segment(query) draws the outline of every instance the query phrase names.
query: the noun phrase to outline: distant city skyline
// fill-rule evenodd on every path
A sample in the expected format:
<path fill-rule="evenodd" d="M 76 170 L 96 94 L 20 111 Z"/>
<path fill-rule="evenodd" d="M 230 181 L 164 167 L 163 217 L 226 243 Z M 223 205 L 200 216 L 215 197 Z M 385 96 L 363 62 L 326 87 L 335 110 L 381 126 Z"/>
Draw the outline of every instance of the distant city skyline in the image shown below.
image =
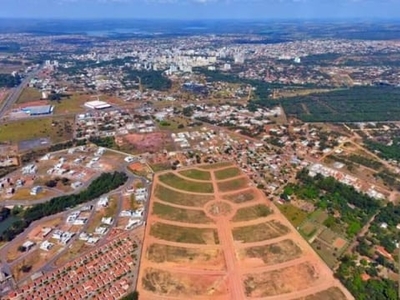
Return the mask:
<path fill-rule="evenodd" d="M 0 18 L 33 18 L 88 19 L 99 18 L 118 19 L 122 18 L 141 19 L 180 19 L 184 20 L 207 19 L 349 19 L 353 18 L 374 19 L 389 19 L 400 18 L 400 1 L 396 0 L 1 0 Z"/>

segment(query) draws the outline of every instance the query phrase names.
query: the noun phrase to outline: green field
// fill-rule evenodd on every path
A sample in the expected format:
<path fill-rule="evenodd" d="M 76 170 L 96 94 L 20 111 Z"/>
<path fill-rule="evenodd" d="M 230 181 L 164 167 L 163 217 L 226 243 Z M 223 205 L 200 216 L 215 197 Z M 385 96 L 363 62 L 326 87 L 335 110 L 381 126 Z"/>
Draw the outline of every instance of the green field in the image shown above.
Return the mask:
<path fill-rule="evenodd" d="M 186 177 L 198 180 L 203 180 L 207 181 L 211 180 L 211 176 L 210 172 L 196 169 L 189 169 L 191 170 L 187 170 L 181 171 L 178 173 Z"/>
<path fill-rule="evenodd" d="M 192 192 L 197 193 L 213 193 L 213 185 L 210 183 L 193 181 L 182 178 L 172 173 L 167 173 L 159 176 L 159 180 L 163 183 L 171 187 L 184 191 Z"/>
<path fill-rule="evenodd" d="M 327 220 L 329 216 L 328 213 L 322 210 L 316 210 L 311 214 L 310 219 L 315 221 L 321 224 L 322 224 Z"/>
<path fill-rule="evenodd" d="M 303 223 L 299 230 L 302 235 L 309 239 L 311 239 L 317 232 L 321 225 L 318 224 L 314 222 L 307 220 L 307 221 Z"/>
<path fill-rule="evenodd" d="M 150 234 L 155 237 L 164 240 L 171 241 L 180 243 L 199 244 L 208 244 L 210 245 L 219 244 L 218 234 L 216 229 L 203 228 L 205 229 L 198 228 L 184 227 L 166 224 L 160 223 L 156 223 L 150 226 Z"/>
<path fill-rule="evenodd" d="M 289 232 L 289 228 L 288 228 L 276 220 L 271 221 L 255 225 L 240 227 L 235 227 L 232 232 L 235 241 L 241 241 L 245 243 L 249 243 L 262 241 L 279 237 Z"/>
<path fill-rule="evenodd" d="M 155 196 L 159 199 L 163 201 L 179 205 L 193 207 L 202 207 L 208 202 L 215 199 L 210 195 L 197 195 L 174 191 L 161 185 L 157 185 L 155 189 Z"/>
<path fill-rule="evenodd" d="M 20 141 L 38 138 L 50 138 L 51 142 L 56 143 L 71 139 L 73 134 L 72 129 L 74 122 L 73 116 L 70 118 L 55 118 L 27 119 L 0 125 L 0 140 L 3 141 L 19 142 Z"/>
<path fill-rule="evenodd" d="M 272 213 L 272 210 L 268 207 L 267 206 L 262 204 L 258 204 L 258 205 L 247 207 L 242 208 L 238 209 L 235 215 L 231 220 L 237 222 L 242 221 L 246 221 L 264 217 L 266 217 Z"/>
<path fill-rule="evenodd" d="M 212 223 L 212 220 L 206 216 L 205 212 L 201 210 L 182 209 L 174 207 L 157 202 L 153 202 L 153 213 L 163 219 L 187 223 L 202 224 L 208 223 Z"/>
<path fill-rule="evenodd" d="M 336 266 L 338 257 L 337 253 L 335 254 L 329 246 L 322 242 L 318 239 L 315 239 L 312 245 L 313 248 L 331 269 L 332 269 Z"/>
<path fill-rule="evenodd" d="M 41 99 L 41 95 L 42 96 L 40 91 L 34 88 L 26 87 L 28 88 L 24 88 L 21 94 L 16 103 L 18 104 L 22 104 L 33 101 L 37 101 Z"/>
<path fill-rule="evenodd" d="M 230 178 L 239 176 L 241 174 L 241 170 L 239 168 L 235 167 L 231 167 L 226 169 L 215 171 L 215 176 L 217 180 L 222 180 Z"/>
<path fill-rule="evenodd" d="M 286 204 L 282 205 L 278 205 L 278 207 L 284 216 L 291 222 L 293 226 L 297 228 L 300 225 L 307 219 L 308 215 L 308 213 L 290 204 Z"/>
<path fill-rule="evenodd" d="M 220 168 L 232 166 L 232 163 L 230 162 L 219 162 L 221 163 L 216 163 L 205 165 L 203 165 L 199 166 L 199 168 L 207 170 L 217 169 Z"/>
<path fill-rule="evenodd" d="M 317 93 L 298 97 L 293 97 L 276 101 L 276 103 L 281 103 L 285 111 L 288 116 L 294 116 L 306 122 L 354 122 L 377 121 L 393 121 L 400 120 L 400 104 L 398 100 L 400 96 L 400 89 L 393 87 L 383 87 L 356 87 L 348 89 L 338 90 L 320 94 Z"/>
<path fill-rule="evenodd" d="M 232 191 L 243 189 L 243 188 L 248 187 L 248 182 L 249 184 L 247 177 L 242 177 L 236 179 L 220 182 L 217 183 L 219 191 L 223 192 L 227 192 Z"/>
<path fill-rule="evenodd" d="M 171 169 L 171 165 L 168 163 L 159 163 L 157 164 L 150 164 L 150 167 L 155 173 L 163 171 L 169 170 Z"/>
<path fill-rule="evenodd" d="M 57 101 L 52 101 L 52 103 L 55 107 L 55 113 L 59 114 L 62 113 L 79 113 L 85 111 L 84 104 L 86 102 L 92 100 L 89 95 L 84 95 L 75 94 L 62 98 L 61 100 Z"/>

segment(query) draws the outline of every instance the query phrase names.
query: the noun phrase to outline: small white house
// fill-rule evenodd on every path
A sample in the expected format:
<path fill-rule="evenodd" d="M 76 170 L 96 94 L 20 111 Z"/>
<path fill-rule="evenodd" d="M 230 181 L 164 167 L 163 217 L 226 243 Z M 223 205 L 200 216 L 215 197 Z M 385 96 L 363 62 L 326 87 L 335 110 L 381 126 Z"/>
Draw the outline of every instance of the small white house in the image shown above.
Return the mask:
<path fill-rule="evenodd" d="M 30 193 L 32 196 L 36 196 L 37 195 L 43 191 L 43 188 L 40 186 L 36 186 L 32 188 L 30 192 Z"/>

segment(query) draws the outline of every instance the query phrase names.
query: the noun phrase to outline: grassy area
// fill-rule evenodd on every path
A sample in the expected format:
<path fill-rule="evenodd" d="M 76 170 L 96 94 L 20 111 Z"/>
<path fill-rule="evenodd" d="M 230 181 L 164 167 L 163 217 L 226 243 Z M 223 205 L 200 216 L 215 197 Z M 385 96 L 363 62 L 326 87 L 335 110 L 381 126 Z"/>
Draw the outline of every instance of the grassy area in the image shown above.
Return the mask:
<path fill-rule="evenodd" d="M 232 166 L 232 163 L 230 162 L 219 162 L 221 163 L 217 163 L 205 165 L 199 166 L 199 168 L 207 170 L 217 169 L 220 168 Z"/>
<path fill-rule="evenodd" d="M 215 174 L 216 179 L 221 180 L 239 176 L 241 174 L 241 170 L 239 168 L 235 167 L 231 167 L 226 169 L 220 170 L 214 172 Z"/>
<path fill-rule="evenodd" d="M 151 244 L 149 247 L 146 255 L 150 261 L 157 263 L 169 262 L 184 263 L 190 263 L 195 260 L 197 263 L 202 262 L 206 263 L 213 259 L 218 258 L 221 254 L 221 250 L 213 249 L 207 250 L 201 249 L 203 250 L 189 248 L 179 247 L 166 245 L 156 244 Z"/>
<path fill-rule="evenodd" d="M 238 209 L 235 215 L 232 220 L 233 221 L 246 221 L 255 219 L 265 217 L 271 214 L 272 210 L 268 207 L 265 205 L 261 204 L 253 206 L 247 207 L 246 207 Z"/>
<path fill-rule="evenodd" d="M 234 203 L 238 203 L 238 204 L 254 200 L 256 196 L 255 192 L 253 189 L 249 189 L 249 190 L 231 194 L 227 195 L 223 195 L 223 199 L 230 201 Z"/>
<path fill-rule="evenodd" d="M 71 139 L 73 134 L 72 129 L 74 121 L 72 117 L 70 118 L 57 118 L 29 119 L 16 122 L 11 122 L 6 124 L 0 125 L 0 140 L 3 141 L 19 142 L 20 141 L 38 138 L 50 138 L 51 142 L 56 143 Z"/>
<path fill-rule="evenodd" d="M 343 300 L 347 299 L 346 297 L 340 289 L 336 287 L 332 287 L 328 289 L 317 293 L 313 295 L 310 295 L 304 298 L 304 300 Z M 296 299 L 299 300 L 301 299 Z"/>
<path fill-rule="evenodd" d="M 300 225 L 307 219 L 308 215 L 306 212 L 290 204 L 286 204 L 282 205 L 278 205 L 278 207 L 284 216 L 291 222 L 293 226 L 297 228 Z"/>
<path fill-rule="evenodd" d="M 298 258 L 302 255 L 302 250 L 291 240 L 283 240 L 283 241 L 273 244 L 266 245 L 246 248 L 244 250 L 247 256 L 251 258 L 258 258 L 262 260 L 267 265 L 272 265 L 281 263 L 292 260 Z"/>
<path fill-rule="evenodd" d="M 164 240 L 182 243 L 199 244 L 219 244 L 218 235 L 216 229 L 212 229 L 204 228 L 206 229 L 185 227 L 171 225 L 160 223 L 156 223 L 151 226 L 150 230 L 150 234 L 155 237 Z"/>
<path fill-rule="evenodd" d="M 82 112 L 85 110 L 83 106 L 85 102 L 90 101 L 95 99 L 91 99 L 89 95 L 74 94 L 57 101 L 52 101 L 52 103 L 55 107 L 55 112 L 56 114 L 67 113 L 77 113 Z"/>
<path fill-rule="evenodd" d="M 33 88 L 28 87 L 24 88 L 21 94 L 16 103 L 19 104 L 23 104 L 28 102 L 40 100 L 41 98 L 41 92 L 38 90 L 34 88 Z"/>
<path fill-rule="evenodd" d="M 210 183 L 201 182 L 197 182 L 189 180 L 184 179 L 172 173 L 168 173 L 160 176 L 159 175 L 159 180 L 165 184 L 174 188 L 185 191 L 199 193 L 213 193 L 213 185 Z"/>
<path fill-rule="evenodd" d="M 97 227 L 101 225 L 101 219 L 106 216 L 106 215 L 104 210 L 99 210 L 101 211 L 95 212 L 95 213 L 90 220 L 88 226 L 86 230 L 87 233 L 94 233 L 94 232 L 96 228 Z"/>
<path fill-rule="evenodd" d="M 310 217 L 310 220 L 313 220 L 321 224 L 322 224 L 327 220 L 329 216 L 327 212 L 322 210 L 317 210 L 313 212 Z"/>
<path fill-rule="evenodd" d="M 9 200 L 37 200 L 45 197 L 49 197 L 56 196 L 56 194 L 52 191 L 47 190 L 43 190 L 42 192 L 37 195 L 31 195 L 30 192 L 31 189 L 29 188 L 18 188 L 15 193 Z"/>
<path fill-rule="evenodd" d="M 197 210 L 183 209 L 177 208 L 157 202 L 153 202 L 153 213 L 163 219 L 182 222 L 187 223 L 193 223 L 197 224 L 212 223 L 212 220 L 206 216 L 203 210 Z"/>
<path fill-rule="evenodd" d="M 234 228 L 232 232 L 233 234 L 234 240 L 239 241 L 246 243 L 257 242 L 275 238 L 279 237 L 289 232 L 289 228 L 288 228 L 282 224 L 275 220 L 255 225 L 239 227 Z"/>
<path fill-rule="evenodd" d="M 116 199 L 112 198 L 111 197 L 109 203 L 108 207 L 105 208 L 105 216 L 108 217 L 115 217 L 116 211 L 117 213 L 118 205 L 118 201 Z"/>
<path fill-rule="evenodd" d="M 55 265 L 57 266 L 61 266 L 65 264 L 67 262 L 77 257 L 82 254 L 83 250 L 88 247 L 85 245 L 85 241 L 79 240 L 77 240 L 73 242 L 73 243 L 68 249 L 68 250 L 64 252 L 62 256 L 58 259 L 56 260 Z"/>
<path fill-rule="evenodd" d="M 167 170 L 170 170 L 171 169 L 171 165 L 168 163 L 160 163 L 156 164 L 151 164 L 150 166 L 151 168 L 155 173 Z"/>
<path fill-rule="evenodd" d="M 136 198 L 134 194 L 131 194 L 130 197 L 130 209 L 132 210 L 136 210 L 142 206 L 142 204 L 136 200 Z"/>
<path fill-rule="evenodd" d="M 193 207 L 202 207 L 208 202 L 214 199 L 214 197 L 210 195 L 196 195 L 178 192 L 167 188 L 161 185 L 157 185 L 155 189 L 155 196 L 159 199 L 163 201 L 179 205 Z"/>
<path fill-rule="evenodd" d="M 241 178 L 220 182 L 217 184 L 218 186 L 219 191 L 223 192 L 227 192 L 237 190 L 244 189 L 242 188 L 248 187 L 248 182 L 247 177 L 241 177 Z"/>
<path fill-rule="evenodd" d="M 211 175 L 210 172 L 196 169 L 189 169 L 191 170 L 187 170 L 181 171 L 178 173 L 186 177 L 199 180 L 209 180 L 211 179 Z"/>
<path fill-rule="evenodd" d="M 320 227 L 320 225 L 309 220 L 302 224 L 301 228 L 299 228 L 300 233 L 308 239 L 311 239 L 317 232 Z"/>
<path fill-rule="evenodd" d="M 314 249 L 330 268 L 332 269 L 336 266 L 337 262 L 337 253 L 334 252 L 331 248 L 331 247 L 322 242 L 318 237 L 317 240 L 316 238 L 312 244 L 312 245 Z"/>

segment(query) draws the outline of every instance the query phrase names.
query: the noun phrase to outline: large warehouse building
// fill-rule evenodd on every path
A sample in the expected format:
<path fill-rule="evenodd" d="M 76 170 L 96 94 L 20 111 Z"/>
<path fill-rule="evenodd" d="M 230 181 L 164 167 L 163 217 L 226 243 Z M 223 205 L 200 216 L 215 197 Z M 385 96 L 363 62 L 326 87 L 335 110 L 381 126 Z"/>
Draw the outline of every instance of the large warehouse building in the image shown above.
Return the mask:
<path fill-rule="evenodd" d="M 43 115 L 48 115 L 53 113 L 54 107 L 55 106 L 49 105 L 42 105 L 38 106 L 30 106 L 22 108 L 21 110 L 26 113 L 32 116 Z"/>
<path fill-rule="evenodd" d="M 91 109 L 99 110 L 109 108 L 112 106 L 106 102 L 97 100 L 94 101 L 90 101 L 85 103 L 84 106 Z"/>

